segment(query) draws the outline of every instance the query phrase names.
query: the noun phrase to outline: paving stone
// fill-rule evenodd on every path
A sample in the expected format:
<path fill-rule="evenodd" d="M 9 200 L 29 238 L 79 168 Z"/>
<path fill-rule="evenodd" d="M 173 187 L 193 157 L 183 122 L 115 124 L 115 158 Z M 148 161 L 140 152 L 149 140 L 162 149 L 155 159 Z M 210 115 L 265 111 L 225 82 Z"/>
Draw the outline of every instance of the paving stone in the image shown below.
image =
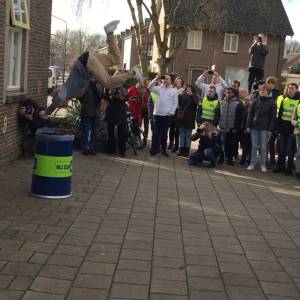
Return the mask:
<path fill-rule="evenodd" d="M 71 285 L 72 281 L 66 280 L 50 278 L 37 277 L 33 282 L 30 289 L 33 291 L 40 292 L 56 294 L 62 294 L 62 295 L 66 294 Z"/>
<path fill-rule="evenodd" d="M 114 298 L 118 298 L 139 299 L 148 299 L 148 289 L 149 289 L 147 285 L 138 285 L 130 284 L 114 283 L 112 286 L 111 293 L 111 297 Z"/>
<path fill-rule="evenodd" d="M 189 300 L 189 297 L 187 296 L 183 296 L 171 294 L 165 294 L 151 293 L 150 296 L 150 300 Z"/>
<path fill-rule="evenodd" d="M 8 262 L 5 266 L 1 271 L 2 274 L 7 274 L 16 275 L 33 277 L 34 276 L 38 273 L 41 267 L 41 265 L 37 264 L 26 263 L 16 262 Z"/>
<path fill-rule="evenodd" d="M 260 288 L 256 287 L 252 287 L 234 286 L 226 286 L 227 294 L 228 292 L 229 299 L 237 300 L 246 299 L 254 299 L 261 300 L 265 299 L 265 297 L 262 292 Z"/>
<path fill-rule="evenodd" d="M 51 256 L 48 262 L 48 264 L 59 265 L 64 266 L 75 267 L 79 267 L 83 259 L 82 257 L 77 256 L 65 255 L 61 255 L 55 254 Z"/>
<path fill-rule="evenodd" d="M 152 279 L 151 282 L 151 287 L 150 289 L 151 293 L 163 293 L 168 294 L 183 295 L 187 295 L 187 287 L 186 282 L 178 281 L 162 280 Z"/>
<path fill-rule="evenodd" d="M 221 280 L 216 278 L 196 277 L 190 277 L 188 278 L 189 284 L 189 288 L 192 289 L 197 290 L 197 289 L 201 290 L 220 291 L 224 291 L 224 288 L 223 284 Z"/>
<path fill-rule="evenodd" d="M 122 259 L 120 259 L 118 263 L 118 269 L 122 270 L 141 271 L 146 271 L 150 272 L 151 268 L 151 263 L 150 261 L 140 260 Z"/>
<path fill-rule="evenodd" d="M 184 269 L 180 269 L 178 270 L 174 269 L 162 268 L 158 268 L 154 267 L 152 271 L 152 278 L 155 279 L 167 280 L 182 281 L 186 281 L 186 274 Z"/>
<path fill-rule="evenodd" d="M 47 259 L 48 261 L 49 255 L 50 254 L 42 253 L 34 253 L 32 257 L 30 258 L 29 262 L 31 263 L 42 264 L 46 263 Z"/>
<path fill-rule="evenodd" d="M 150 273 L 148 272 L 133 271 L 121 270 L 117 270 L 117 271 L 114 277 L 114 282 L 119 283 L 138 284 L 149 284 L 150 282 Z"/>
<path fill-rule="evenodd" d="M 206 291 L 195 290 L 191 290 L 190 293 L 190 300 L 224 300 L 228 299 L 225 293 L 225 292 Z"/>
<path fill-rule="evenodd" d="M 265 293 L 268 294 L 272 295 L 283 296 L 300 297 L 300 294 L 296 287 L 292 284 L 283 283 L 273 282 L 261 282 L 262 287 Z"/>
<path fill-rule="evenodd" d="M 47 300 L 64 300 L 64 296 L 63 295 L 59 295 L 46 293 L 41 293 L 37 292 L 27 291 L 22 299 L 23 300 L 42 300 L 40 299 Z"/>
<path fill-rule="evenodd" d="M 9 289 L 16 290 L 26 291 L 30 286 L 31 284 L 34 279 L 35 278 L 31 277 L 17 276 L 12 282 L 9 287 Z"/>
<path fill-rule="evenodd" d="M 111 276 L 102 275 L 90 274 L 78 274 L 73 284 L 74 286 L 79 287 L 87 288 L 104 289 L 109 289 L 111 284 L 112 278 Z"/>
<path fill-rule="evenodd" d="M 70 245 L 58 245 L 54 252 L 55 254 L 75 256 L 83 256 L 85 255 L 87 251 L 87 247 Z"/>
<path fill-rule="evenodd" d="M 45 265 L 41 270 L 39 274 L 40 277 L 47 277 L 51 278 L 62 279 L 73 280 L 75 277 L 78 270 L 77 268 L 61 266 L 51 265 Z"/>
<path fill-rule="evenodd" d="M 85 299 L 92 300 L 106 300 L 108 296 L 109 292 L 108 290 L 83 288 L 72 287 L 68 295 L 67 300 L 81 300 Z"/>
<path fill-rule="evenodd" d="M 116 265 L 114 264 L 105 263 L 89 262 L 84 262 L 81 267 L 80 269 L 80 273 L 97 274 L 109 275 L 113 275 Z"/>
<path fill-rule="evenodd" d="M 17 300 L 21 299 L 21 298 L 23 294 L 23 292 L 22 291 L 6 290 L 0 290 L 0 299 L 7 300 Z"/>

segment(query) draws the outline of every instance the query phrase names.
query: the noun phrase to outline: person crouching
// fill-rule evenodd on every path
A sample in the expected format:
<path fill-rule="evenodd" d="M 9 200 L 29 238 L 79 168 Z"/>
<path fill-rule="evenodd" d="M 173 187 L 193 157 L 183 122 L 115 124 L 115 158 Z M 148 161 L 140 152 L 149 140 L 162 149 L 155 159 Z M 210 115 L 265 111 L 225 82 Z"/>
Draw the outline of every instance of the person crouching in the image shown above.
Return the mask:
<path fill-rule="evenodd" d="M 217 132 L 217 129 L 211 124 L 205 121 L 197 130 L 197 132 L 191 136 L 192 141 L 195 141 L 199 139 L 199 145 L 198 150 L 190 155 L 189 160 L 189 165 L 196 165 L 205 161 L 207 161 L 210 163 L 207 167 L 215 168 L 218 159 L 220 163 L 224 161 L 224 153 L 222 145 L 222 141 Z"/>

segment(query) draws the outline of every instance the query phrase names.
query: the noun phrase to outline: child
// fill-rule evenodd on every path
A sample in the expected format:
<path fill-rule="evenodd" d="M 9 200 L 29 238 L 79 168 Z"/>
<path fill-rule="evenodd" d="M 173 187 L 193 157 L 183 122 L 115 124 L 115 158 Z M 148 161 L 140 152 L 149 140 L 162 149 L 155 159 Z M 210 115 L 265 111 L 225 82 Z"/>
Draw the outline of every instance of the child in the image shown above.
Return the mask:
<path fill-rule="evenodd" d="M 196 133 L 192 135 L 192 141 L 195 141 L 199 139 L 199 145 L 198 150 L 194 153 L 190 155 L 189 162 L 190 165 L 197 165 L 197 163 L 201 163 L 204 161 L 210 161 L 209 167 L 214 168 L 219 157 L 219 162 L 223 162 L 224 158 L 224 154 L 222 146 L 222 139 L 218 136 L 216 127 L 209 123 L 205 122 L 198 128 Z"/>

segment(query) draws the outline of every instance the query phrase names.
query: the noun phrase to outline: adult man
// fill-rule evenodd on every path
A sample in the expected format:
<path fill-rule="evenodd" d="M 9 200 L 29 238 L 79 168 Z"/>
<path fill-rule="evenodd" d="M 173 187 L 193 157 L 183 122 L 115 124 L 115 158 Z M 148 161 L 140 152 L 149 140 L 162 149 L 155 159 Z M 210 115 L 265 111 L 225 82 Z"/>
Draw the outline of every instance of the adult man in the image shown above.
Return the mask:
<path fill-rule="evenodd" d="M 90 82 L 90 77 L 92 77 L 104 87 L 109 88 L 121 85 L 126 81 L 130 79 L 134 79 L 141 82 L 143 79 L 139 70 L 135 68 L 127 72 L 119 72 L 110 77 L 107 69 L 116 65 L 117 69 L 121 69 L 122 62 L 121 53 L 114 35 L 114 32 L 120 22 L 116 20 L 107 24 L 104 28 L 107 35 L 108 54 L 104 54 L 97 51 L 95 53 L 85 52 L 76 60 L 68 79 L 59 92 L 53 104 L 48 109 L 48 113 L 51 113 L 55 108 L 64 104 L 65 100 L 73 98 L 79 98 L 84 94 Z"/>
<path fill-rule="evenodd" d="M 249 50 L 249 54 L 251 54 L 251 58 L 249 64 L 249 69 L 248 88 L 248 92 L 251 93 L 252 87 L 254 82 L 258 82 L 264 79 L 264 74 L 265 58 L 269 51 L 269 49 L 267 45 L 267 37 L 263 34 L 259 34 L 255 41 L 251 46 Z"/>
<path fill-rule="evenodd" d="M 97 114 L 97 110 L 100 105 L 101 97 L 97 86 L 97 82 L 95 80 L 91 80 L 83 96 L 78 99 L 81 103 L 81 109 L 80 113 L 81 119 L 81 146 L 83 155 L 96 155 L 95 149 L 96 133 L 97 122 L 98 118 Z"/>
<path fill-rule="evenodd" d="M 240 91 L 240 81 L 236 80 L 235 79 L 232 83 L 232 85 L 231 85 L 234 90 L 237 97 L 239 97 Z"/>
<path fill-rule="evenodd" d="M 237 143 L 238 143 L 238 129 L 240 128 L 243 115 L 244 106 L 242 102 L 236 96 L 233 87 L 226 88 L 225 96 L 224 100 L 220 102 L 220 120 L 219 125 L 224 134 L 224 141 L 225 155 L 227 159 L 227 164 L 233 165 L 233 158 Z"/>
<path fill-rule="evenodd" d="M 200 103 L 198 107 L 197 112 L 196 120 L 198 124 L 201 124 L 205 122 L 208 122 L 216 126 L 218 125 L 220 117 L 220 106 L 217 93 L 216 92 L 216 87 L 214 86 L 210 86 L 208 90 L 207 94 L 208 95 L 203 98 L 202 103 Z"/>
<path fill-rule="evenodd" d="M 223 93 L 226 88 L 227 88 L 227 84 L 223 78 L 215 71 L 210 71 L 206 70 L 196 81 L 196 86 L 200 89 L 201 89 L 205 98 L 207 95 L 207 93 L 210 86 L 215 86 L 217 95 L 218 95 L 218 99 L 221 100 L 223 97 Z M 208 74 L 212 74 L 211 84 L 207 84 L 203 82 L 206 80 L 207 80 Z"/>
<path fill-rule="evenodd" d="M 148 88 L 151 92 L 155 92 L 157 95 L 157 99 L 154 104 L 153 119 L 153 123 L 152 144 L 150 152 L 152 156 L 159 154 L 166 156 L 169 156 L 166 150 L 167 142 L 167 135 L 171 116 L 174 115 L 178 105 L 178 95 L 176 90 L 172 86 L 172 80 L 170 75 L 165 75 L 163 83 L 159 86 L 155 86 L 161 77 L 160 75 L 156 75 L 155 79 L 149 84 Z"/>
<path fill-rule="evenodd" d="M 287 96 L 281 102 L 279 109 L 278 116 L 278 131 L 280 135 L 279 142 L 279 153 L 277 165 L 273 172 L 285 172 L 286 175 L 292 175 L 293 166 L 294 162 L 294 156 L 296 148 L 295 135 L 294 137 L 293 131 L 294 129 L 291 123 L 292 119 L 292 115 L 294 110 L 299 103 L 298 86 L 295 82 L 288 85 Z M 288 155 L 288 162 L 286 167 L 286 155 Z"/>

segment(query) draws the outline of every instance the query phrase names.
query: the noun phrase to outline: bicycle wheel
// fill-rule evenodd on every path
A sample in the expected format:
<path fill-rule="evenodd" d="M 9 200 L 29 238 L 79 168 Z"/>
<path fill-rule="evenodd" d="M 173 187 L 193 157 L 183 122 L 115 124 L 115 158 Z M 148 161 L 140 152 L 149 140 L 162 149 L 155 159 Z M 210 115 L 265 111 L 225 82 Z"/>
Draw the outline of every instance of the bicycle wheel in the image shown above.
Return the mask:
<path fill-rule="evenodd" d="M 144 149 L 146 146 L 147 142 L 145 138 L 145 134 L 143 130 L 141 129 L 140 128 L 139 135 L 136 135 L 136 140 L 137 146 L 135 147 L 139 150 Z"/>
<path fill-rule="evenodd" d="M 138 155 L 137 151 L 136 144 L 135 136 L 131 134 L 128 137 L 128 138 L 127 142 L 132 149 L 134 153 L 135 157 L 136 156 Z"/>

